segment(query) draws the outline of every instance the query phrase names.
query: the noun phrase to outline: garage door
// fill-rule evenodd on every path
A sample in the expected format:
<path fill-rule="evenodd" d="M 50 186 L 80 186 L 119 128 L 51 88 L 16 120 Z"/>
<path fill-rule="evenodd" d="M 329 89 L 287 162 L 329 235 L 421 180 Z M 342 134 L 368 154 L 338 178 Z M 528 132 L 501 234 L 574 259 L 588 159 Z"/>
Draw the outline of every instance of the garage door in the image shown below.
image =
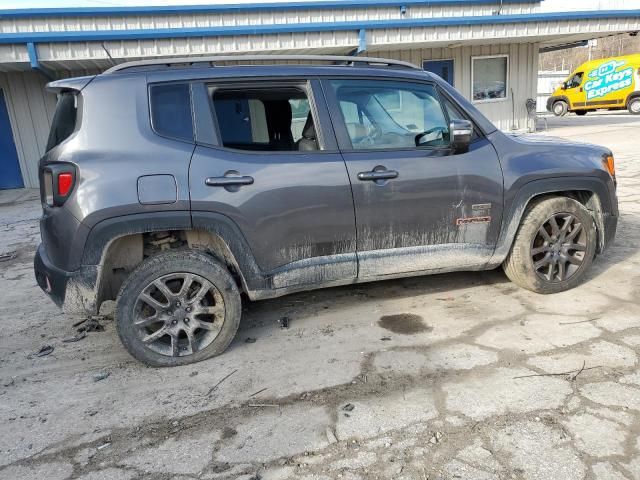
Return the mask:
<path fill-rule="evenodd" d="M 0 189 L 21 188 L 24 186 L 13 136 L 5 101 L 4 93 L 0 88 Z"/>

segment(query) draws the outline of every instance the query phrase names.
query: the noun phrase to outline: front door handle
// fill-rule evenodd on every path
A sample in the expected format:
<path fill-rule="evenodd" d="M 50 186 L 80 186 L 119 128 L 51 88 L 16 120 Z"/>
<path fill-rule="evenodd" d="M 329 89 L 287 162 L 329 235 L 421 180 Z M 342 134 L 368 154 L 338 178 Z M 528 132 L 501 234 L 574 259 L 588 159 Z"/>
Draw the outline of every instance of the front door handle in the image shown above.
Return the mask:
<path fill-rule="evenodd" d="M 250 185 L 254 183 L 254 178 L 250 176 L 225 176 L 221 177 L 210 177 L 206 178 L 205 183 L 208 186 L 218 186 L 222 187 L 237 186 Z"/>
<path fill-rule="evenodd" d="M 374 169 L 374 170 L 366 172 L 361 172 L 357 174 L 358 179 L 362 181 L 373 181 L 382 180 L 393 179 L 398 177 L 398 172 L 393 170 L 378 170 Z"/>

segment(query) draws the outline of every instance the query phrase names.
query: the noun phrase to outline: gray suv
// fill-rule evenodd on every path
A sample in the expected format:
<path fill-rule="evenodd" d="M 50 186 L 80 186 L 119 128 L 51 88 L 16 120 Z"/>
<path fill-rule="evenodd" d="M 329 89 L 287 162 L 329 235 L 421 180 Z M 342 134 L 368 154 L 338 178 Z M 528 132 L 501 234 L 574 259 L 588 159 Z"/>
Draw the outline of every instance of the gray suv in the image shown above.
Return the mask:
<path fill-rule="evenodd" d="M 254 301 L 311 289 L 442 272 L 487 270 L 501 266 L 514 283 L 538 293 L 557 293 L 582 282 L 596 254 L 604 251 L 614 239 L 618 215 L 613 155 L 604 147 L 501 133 L 472 104 L 442 79 L 403 62 L 357 57 L 263 57 L 247 56 L 145 61 L 120 64 L 100 75 L 54 81 L 47 86 L 59 96 L 46 153 L 40 163 L 42 241 L 35 258 L 35 274 L 40 287 L 68 313 L 95 315 L 104 301 L 115 300 L 117 329 L 124 346 L 136 358 L 152 366 L 182 365 L 222 354 L 234 337 L 241 318 L 241 295 Z M 293 59 L 301 64 L 278 64 Z"/>

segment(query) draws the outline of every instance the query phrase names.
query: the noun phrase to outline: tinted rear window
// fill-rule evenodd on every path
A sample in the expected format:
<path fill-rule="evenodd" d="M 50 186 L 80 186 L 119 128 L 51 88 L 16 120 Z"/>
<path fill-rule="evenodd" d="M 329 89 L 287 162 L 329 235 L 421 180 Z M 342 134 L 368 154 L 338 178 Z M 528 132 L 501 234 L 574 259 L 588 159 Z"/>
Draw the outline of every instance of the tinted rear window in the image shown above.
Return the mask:
<path fill-rule="evenodd" d="M 154 130 L 161 135 L 191 141 L 193 140 L 193 129 L 189 85 L 187 84 L 167 84 L 165 85 L 156 85 L 151 87 L 150 95 L 151 107 L 151 119 Z"/>
<path fill-rule="evenodd" d="M 69 137 L 75 129 L 77 117 L 77 100 L 75 94 L 67 92 L 59 94 L 57 104 L 52 123 L 47 143 L 46 150 L 49 151 Z"/>

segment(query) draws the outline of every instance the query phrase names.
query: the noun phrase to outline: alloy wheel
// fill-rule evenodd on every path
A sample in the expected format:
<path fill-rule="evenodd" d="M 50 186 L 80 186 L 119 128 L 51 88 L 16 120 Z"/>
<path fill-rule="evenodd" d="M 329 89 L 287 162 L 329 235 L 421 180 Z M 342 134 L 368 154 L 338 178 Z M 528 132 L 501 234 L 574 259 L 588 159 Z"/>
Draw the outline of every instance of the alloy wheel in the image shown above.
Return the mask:
<path fill-rule="evenodd" d="M 539 278 L 552 283 L 565 281 L 574 275 L 579 270 L 583 263 L 587 249 L 587 234 L 579 220 L 572 213 L 557 213 L 548 218 L 538 230 L 532 242 L 531 253 L 534 269 Z"/>
<path fill-rule="evenodd" d="M 156 279 L 147 285 L 138 296 L 134 310 L 134 325 L 141 340 L 146 347 L 159 354 L 176 357 L 191 355 L 205 348 L 212 343 L 220 332 L 225 319 L 225 309 L 223 297 L 217 288 L 209 281 L 200 275 L 189 273 L 173 273 Z"/>

